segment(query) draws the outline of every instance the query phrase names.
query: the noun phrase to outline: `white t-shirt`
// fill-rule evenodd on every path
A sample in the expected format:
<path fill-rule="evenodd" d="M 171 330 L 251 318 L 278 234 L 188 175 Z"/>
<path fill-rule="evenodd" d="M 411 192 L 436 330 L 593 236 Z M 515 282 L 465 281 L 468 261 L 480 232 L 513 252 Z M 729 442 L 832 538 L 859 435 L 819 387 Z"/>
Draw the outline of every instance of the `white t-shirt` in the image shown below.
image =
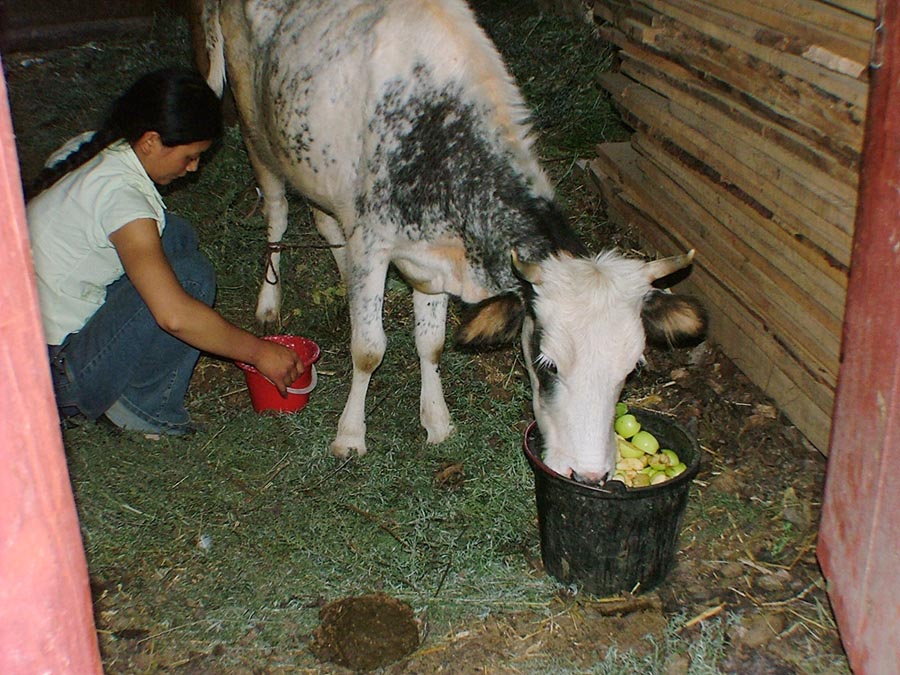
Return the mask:
<path fill-rule="evenodd" d="M 108 236 L 123 226 L 137 219 L 148 218 L 155 220 L 161 236 L 165 223 L 165 206 L 161 196 L 129 144 L 122 141 L 111 145 L 80 167 L 69 173 L 29 202 L 26 211 L 42 316 L 47 343 L 53 345 L 61 344 L 66 336 L 81 329 L 105 301 L 107 285 L 121 277 L 125 270 Z M 77 148 L 93 132 L 89 132 L 71 140 L 52 155 L 46 164 L 51 165 Z"/>

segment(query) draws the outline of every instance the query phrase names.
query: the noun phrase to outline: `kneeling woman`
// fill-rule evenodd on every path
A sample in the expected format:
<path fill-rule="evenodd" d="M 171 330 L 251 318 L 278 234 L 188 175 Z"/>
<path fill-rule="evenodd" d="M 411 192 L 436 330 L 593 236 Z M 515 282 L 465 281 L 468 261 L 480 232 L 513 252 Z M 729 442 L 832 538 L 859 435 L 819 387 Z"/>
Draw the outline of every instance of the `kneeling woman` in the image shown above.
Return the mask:
<path fill-rule="evenodd" d="M 142 77 L 113 104 L 107 120 L 97 132 L 81 135 L 56 152 L 27 192 L 27 215 L 43 322 L 47 339 L 58 406 L 63 416 L 81 413 L 93 420 L 103 415 L 120 428 L 151 434 L 185 434 L 193 429 L 183 401 L 200 351 L 252 364 L 283 393 L 305 368 L 294 351 L 260 338 L 228 322 L 212 308 L 216 281 L 210 261 L 199 251 L 196 233 L 187 221 L 167 212 L 156 185 L 166 185 L 198 168 L 201 155 L 222 132 L 220 102 L 197 72 L 169 68 Z"/>

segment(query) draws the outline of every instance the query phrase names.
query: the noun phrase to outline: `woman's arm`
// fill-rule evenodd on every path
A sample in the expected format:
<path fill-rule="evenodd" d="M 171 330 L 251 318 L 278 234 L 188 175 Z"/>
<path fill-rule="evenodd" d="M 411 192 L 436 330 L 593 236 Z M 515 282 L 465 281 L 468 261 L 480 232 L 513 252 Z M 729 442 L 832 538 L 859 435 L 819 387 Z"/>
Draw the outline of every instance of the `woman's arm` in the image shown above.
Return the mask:
<path fill-rule="evenodd" d="M 286 395 L 286 388 L 304 371 L 304 365 L 295 352 L 288 348 L 260 338 L 230 323 L 217 312 L 189 294 L 182 288 L 163 250 L 156 222 L 151 219 L 138 219 L 125 225 L 110 235 L 110 240 L 115 247 L 126 273 L 161 328 L 167 332 L 199 350 L 251 364 L 276 385 L 282 395 Z"/>

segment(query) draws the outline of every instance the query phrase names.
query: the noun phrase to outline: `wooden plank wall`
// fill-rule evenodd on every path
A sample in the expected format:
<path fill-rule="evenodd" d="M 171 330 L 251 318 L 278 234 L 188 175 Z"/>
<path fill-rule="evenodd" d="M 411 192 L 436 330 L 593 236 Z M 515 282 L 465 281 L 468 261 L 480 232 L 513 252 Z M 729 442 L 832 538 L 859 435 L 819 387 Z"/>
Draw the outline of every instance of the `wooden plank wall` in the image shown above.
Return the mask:
<path fill-rule="evenodd" d="M 875 24 L 876 0 L 594 0 L 594 14 L 602 36 L 619 47 L 620 67 L 598 78 L 635 132 L 629 142 L 603 144 L 587 167 L 589 179 L 606 201 L 612 216 L 637 225 L 648 249 L 666 255 L 692 248 L 698 249 L 693 274 L 681 287 L 700 296 L 711 310 L 711 338 L 762 388 L 814 445 L 826 453 L 836 381 L 868 90 L 869 55 Z"/>
<path fill-rule="evenodd" d="M 174 0 L 62 0 L 0 0 L 0 48 L 5 54 L 25 50 L 41 50 L 65 45 L 80 44 L 93 40 L 130 34 L 140 35 L 148 33 L 152 27 L 154 12 L 165 4 L 174 7 Z"/>

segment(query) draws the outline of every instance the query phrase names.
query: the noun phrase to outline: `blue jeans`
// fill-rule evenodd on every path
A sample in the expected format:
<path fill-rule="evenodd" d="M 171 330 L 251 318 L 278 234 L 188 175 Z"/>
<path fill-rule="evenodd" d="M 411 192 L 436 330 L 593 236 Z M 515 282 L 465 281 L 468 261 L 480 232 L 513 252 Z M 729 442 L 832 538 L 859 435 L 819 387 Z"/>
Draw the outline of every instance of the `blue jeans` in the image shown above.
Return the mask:
<path fill-rule="evenodd" d="M 79 332 L 70 334 L 60 346 L 50 345 L 49 350 L 57 404 L 64 417 L 79 412 L 93 420 L 105 414 L 118 427 L 145 433 L 182 434 L 191 430 L 189 415 L 184 407 L 185 395 L 200 352 L 161 329 L 128 277 L 124 275 L 107 287 L 106 301 Z M 211 262 L 198 250 L 198 237 L 189 222 L 182 218 L 167 213 L 166 224 L 161 240 L 164 251 L 182 287 L 193 297 L 211 306 L 215 295 L 215 275 Z"/>

